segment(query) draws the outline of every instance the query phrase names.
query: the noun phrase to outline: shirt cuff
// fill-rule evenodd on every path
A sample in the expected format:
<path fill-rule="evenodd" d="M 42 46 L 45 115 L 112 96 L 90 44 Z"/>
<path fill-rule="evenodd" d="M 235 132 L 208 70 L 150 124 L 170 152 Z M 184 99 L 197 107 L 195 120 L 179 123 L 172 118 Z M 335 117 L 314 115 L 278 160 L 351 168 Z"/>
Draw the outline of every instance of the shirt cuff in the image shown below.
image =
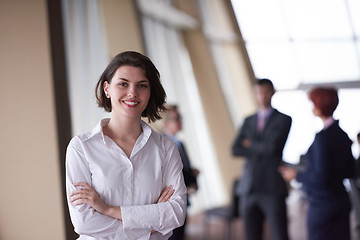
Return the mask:
<path fill-rule="evenodd" d="M 151 204 L 153 205 L 137 206 L 121 206 L 122 221 L 123 225 L 123 229 L 126 234 L 131 239 L 137 239 L 145 235 L 150 235 L 152 230 L 159 229 L 159 212 L 157 204 Z"/>

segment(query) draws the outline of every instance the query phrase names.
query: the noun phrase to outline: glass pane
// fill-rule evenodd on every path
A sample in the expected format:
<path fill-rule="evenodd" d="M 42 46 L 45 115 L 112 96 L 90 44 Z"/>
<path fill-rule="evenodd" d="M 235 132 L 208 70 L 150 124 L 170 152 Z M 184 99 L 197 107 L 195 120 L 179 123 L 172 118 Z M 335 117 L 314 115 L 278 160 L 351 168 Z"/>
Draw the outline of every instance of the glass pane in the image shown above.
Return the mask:
<path fill-rule="evenodd" d="M 352 23 L 353 28 L 358 38 L 360 38 L 360 1 L 358 0 L 347 0 L 350 13 L 351 17 Z"/>
<path fill-rule="evenodd" d="M 307 92 L 298 90 L 300 91 L 285 91 L 277 92 L 274 96 L 272 100 L 272 104 L 275 108 L 284 113 L 292 117 L 292 125 L 290 131 L 283 153 L 283 157 L 284 161 L 292 163 L 298 163 L 301 155 L 306 153 L 306 152 L 314 138 L 314 134 L 320 130 L 321 130 L 322 124 L 321 120 L 315 117 L 312 112 L 312 103 L 308 99 Z"/>
<path fill-rule="evenodd" d="M 259 39 L 284 39 L 288 38 L 288 34 L 285 27 L 285 23 L 278 0 L 232 0 L 232 4 L 244 39 L 247 41 Z"/>
<path fill-rule="evenodd" d="M 278 90 L 283 89 L 292 89 L 297 87 L 299 83 L 298 74 L 295 69 L 293 54 L 294 50 L 292 44 L 281 42 L 279 43 L 250 43 L 246 46 L 249 53 L 250 58 L 256 77 L 261 78 L 268 78 L 272 80 L 275 86 Z"/>
<path fill-rule="evenodd" d="M 359 145 L 357 143 L 356 136 L 360 131 L 360 111 L 357 111 L 350 107 L 356 105 L 360 102 L 360 89 L 342 89 L 338 91 L 339 97 L 339 105 L 337 109 L 334 114 L 334 118 L 339 119 L 339 124 L 354 142 L 353 147 L 354 156 L 358 157 L 360 153 L 359 149 Z"/>
<path fill-rule="evenodd" d="M 358 80 L 359 78 L 359 66 L 354 43 L 351 41 L 346 41 L 342 42 L 322 42 L 300 43 L 296 44 L 296 53 L 298 58 L 299 66 L 302 72 L 301 77 L 304 82 L 324 82 Z"/>
<path fill-rule="evenodd" d="M 358 63 L 358 67 L 360 70 L 360 37 L 356 42 L 356 44 L 355 42 L 357 48 L 356 51 Z M 359 76 L 357 80 L 360 80 L 360 76 Z"/>
<path fill-rule="evenodd" d="M 352 31 L 349 24 L 349 19 L 345 5 L 343 0 L 287 0 L 285 5 L 285 9 L 289 22 L 290 30 L 294 38 L 294 39 L 303 38 L 301 39 L 326 38 L 348 38 L 352 37 Z"/>
<path fill-rule="evenodd" d="M 300 155 L 305 153 L 313 140 L 315 134 L 322 129 L 323 125 L 322 121 L 313 115 L 312 110 L 312 104 L 308 99 L 306 91 L 285 91 L 283 92 L 277 92 L 274 96 L 272 102 L 273 106 L 282 112 L 292 117 L 292 125 L 287 142 L 284 149 L 284 160 L 291 163 L 298 163 Z M 348 107 L 360 103 L 360 89 L 342 89 L 338 91 L 339 97 L 339 104 L 334 114 L 334 119 L 339 119 L 339 123 L 341 127 L 355 143 L 356 143 L 356 136 L 360 129 L 359 123 L 360 121 L 360 111 L 354 111 L 354 109 Z M 359 145 L 357 144 L 353 144 L 353 150 L 354 156 L 359 156 L 360 152 Z"/>

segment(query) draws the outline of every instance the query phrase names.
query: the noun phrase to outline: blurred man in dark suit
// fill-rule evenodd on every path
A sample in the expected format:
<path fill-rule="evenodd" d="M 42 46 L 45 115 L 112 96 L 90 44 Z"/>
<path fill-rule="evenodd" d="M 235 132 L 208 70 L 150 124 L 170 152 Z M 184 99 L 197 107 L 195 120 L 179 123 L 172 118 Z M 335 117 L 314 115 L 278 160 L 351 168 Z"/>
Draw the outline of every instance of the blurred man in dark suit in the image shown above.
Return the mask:
<path fill-rule="evenodd" d="M 257 113 L 246 118 L 233 144 L 232 150 L 233 156 L 246 157 L 246 162 L 243 174 L 239 185 L 238 192 L 241 196 L 241 200 L 239 208 L 244 221 L 246 239 L 251 240 L 261 240 L 263 237 L 263 225 L 265 220 L 269 223 L 272 239 L 281 240 L 288 240 L 286 201 L 285 200 L 287 196 L 287 186 L 278 169 L 282 161 L 282 152 L 290 130 L 292 119 L 288 116 L 271 107 L 271 99 L 275 92 L 272 82 L 268 79 L 259 79 L 255 85 L 255 94 L 259 109 Z"/>

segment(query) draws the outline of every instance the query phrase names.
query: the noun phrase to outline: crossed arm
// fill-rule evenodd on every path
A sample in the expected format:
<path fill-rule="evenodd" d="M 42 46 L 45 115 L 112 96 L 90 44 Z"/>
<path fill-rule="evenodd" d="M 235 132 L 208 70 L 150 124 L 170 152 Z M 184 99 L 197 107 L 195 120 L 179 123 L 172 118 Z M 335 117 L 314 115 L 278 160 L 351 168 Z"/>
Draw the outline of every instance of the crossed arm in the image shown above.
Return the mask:
<path fill-rule="evenodd" d="M 265 155 L 281 153 L 289 133 L 292 121 L 291 118 L 283 118 L 278 120 L 272 124 L 271 128 L 272 132 L 270 133 L 268 132 L 260 138 L 256 138 L 253 130 L 254 126 L 252 124 L 253 119 L 245 119 L 245 121 L 239 132 L 239 133 L 234 142 L 232 149 L 232 154 L 235 156 L 243 156 L 248 157 L 254 155 Z"/>
<path fill-rule="evenodd" d="M 106 216 L 121 220 L 122 220 L 121 210 L 120 206 L 112 206 L 108 205 L 101 200 L 99 196 L 96 192 L 88 183 L 84 182 L 80 182 L 73 185 L 78 189 L 73 191 L 70 195 L 70 202 L 75 206 L 83 204 L 87 204 L 91 206 L 98 212 Z M 161 203 L 169 201 L 171 197 L 174 193 L 176 189 L 172 189 L 172 185 L 164 187 L 156 203 Z"/>
<path fill-rule="evenodd" d="M 158 232 L 157 234 L 166 235 L 173 229 L 182 225 L 185 218 L 186 211 L 186 190 L 181 170 L 182 166 L 180 158 L 175 146 L 168 151 L 167 159 L 164 164 L 162 171 L 167 173 L 163 177 L 163 182 L 166 187 L 159 194 L 158 199 L 143 205 L 109 206 L 99 195 L 91 184 L 92 180 L 89 164 L 84 155 L 81 149 L 70 146 L 67 152 L 67 170 L 66 179 L 68 199 L 68 203 L 71 217 L 75 230 L 79 234 L 99 238 L 124 239 L 148 239 L 151 233 Z"/>

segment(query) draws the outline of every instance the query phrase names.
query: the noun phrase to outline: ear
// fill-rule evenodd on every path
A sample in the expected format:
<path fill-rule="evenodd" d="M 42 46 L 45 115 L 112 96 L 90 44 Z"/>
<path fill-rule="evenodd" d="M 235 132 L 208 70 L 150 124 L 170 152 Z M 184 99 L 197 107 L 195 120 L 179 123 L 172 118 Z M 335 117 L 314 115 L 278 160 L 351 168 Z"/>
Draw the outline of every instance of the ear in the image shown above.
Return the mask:
<path fill-rule="evenodd" d="M 107 81 L 104 81 L 103 89 L 106 95 L 107 94 L 109 93 L 110 85 Z"/>

